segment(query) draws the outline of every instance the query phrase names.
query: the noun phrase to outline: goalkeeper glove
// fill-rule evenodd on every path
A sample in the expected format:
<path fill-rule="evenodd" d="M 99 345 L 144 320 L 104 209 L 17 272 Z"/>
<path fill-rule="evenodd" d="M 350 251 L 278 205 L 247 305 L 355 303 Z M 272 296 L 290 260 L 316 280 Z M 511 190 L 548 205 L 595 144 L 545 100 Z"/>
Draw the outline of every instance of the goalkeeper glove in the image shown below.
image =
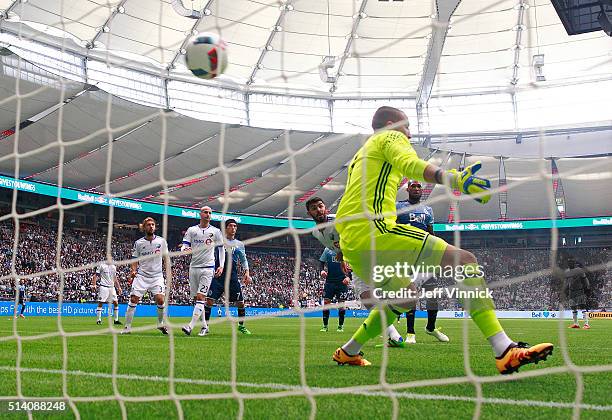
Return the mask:
<path fill-rule="evenodd" d="M 455 169 L 450 170 L 451 178 L 451 186 L 456 189 L 465 194 L 478 194 L 486 192 L 491 186 L 490 180 L 475 176 L 475 173 L 480 169 L 482 165 L 480 161 L 479 161 L 467 167 L 462 171 L 460 172 Z M 481 204 L 486 204 L 490 198 L 490 193 L 473 198 Z"/>

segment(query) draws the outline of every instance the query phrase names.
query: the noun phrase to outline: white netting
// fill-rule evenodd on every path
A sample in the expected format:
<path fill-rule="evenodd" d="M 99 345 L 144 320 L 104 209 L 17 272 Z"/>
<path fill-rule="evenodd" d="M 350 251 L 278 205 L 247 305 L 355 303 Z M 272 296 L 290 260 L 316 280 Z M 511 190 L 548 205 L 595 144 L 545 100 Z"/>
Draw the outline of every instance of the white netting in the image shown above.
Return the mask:
<path fill-rule="evenodd" d="M 602 216 L 609 216 L 609 157 L 557 160 L 562 172 L 554 172 L 550 157 L 557 157 L 553 136 L 595 135 L 585 143 L 596 155 L 612 151 L 606 141 L 605 91 L 611 83 L 595 70 L 584 84 L 571 86 L 572 94 L 590 92 L 592 114 L 569 112 L 571 124 L 603 122 L 596 127 L 562 127 L 553 133 L 532 127 L 561 125 L 564 86 L 543 88 L 534 83 L 516 86 L 521 77 L 530 80 L 530 55 L 521 55 L 523 25 L 529 51 L 551 46 L 551 77 L 584 68 L 557 57 L 567 53 L 556 44 L 537 41 L 538 25 L 527 7 L 504 1 L 458 9 L 451 20 L 454 32 L 436 18 L 438 11 L 429 1 L 414 7 L 414 14 L 402 17 L 414 27 L 367 34 L 372 22 L 391 22 L 395 14 L 367 1 L 351 2 L 348 16 L 331 1 L 318 3 L 306 14 L 306 2 L 258 2 L 245 0 L 232 8 L 219 1 L 191 2 L 200 15 L 196 21 L 177 17 L 170 2 L 151 4 L 135 0 L 95 3 L 75 7 L 74 2 L 0 2 L 7 14 L 0 21 L 2 88 L 9 93 L 1 102 L 0 168 L 6 175 L 102 193 L 108 196 L 148 198 L 164 204 L 216 205 L 222 214 L 237 209 L 245 213 L 303 218 L 303 202 L 312 195 L 321 195 L 335 211 L 345 182 L 348 163 L 364 140 L 372 113 L 382 104 L 403 108 L 412 120 L 420 156 L 449 170 L 472 163 L 471 142 L 490 141 L 500 145 L 499 152 L 482 153 L 497 162 L 492 203 L 499 203 L 500 218 L 521 219 L 521 209 L 512 208 L 513 194 L 538 195 L 537 215 L 553 220 L 565 217 L 566 206 L 556 183 L 567 180 L 570 190 L 581 191 L 580 180 L 596 185 Z M 16 392 L 0 396 L 1 400 L 66 400 L 76 418 L 82 417 L 77 403 L 118 401 L 123 419 L 129 415 L 126 403 L 173 401 L 178 419 L 186 416 L 184 403 L 191 400 L 236 400 L 237 418 L 252 417 L 245 406 L 250 400 L 305 397 L 310 409 L 302 415 L 314 418 L 320 414 L 317 397 L 353 395 L 390 398 L 393 418 L 404 417 L 400 399 L 473 403 L 473 418 L 481 417 L 483 405 L 492 405 L 571 409 L 575 419 L 585 410 L 610 413 L 612 405 L 584 403 L 584 375 L 612 371 L 611 363 L 575 364 L 568 351 L 566 324 L 560 320 L 556 357 L 564 360 L 560 366 L 524 370 L 511 376 L 482 376 L 473 370 L 467 318 L 462 323 L 461 341 L 465 375 L 422 380 L 389 378 L 388 365 L 392 352 L 385 346 L 376 384 L 320 387 L 307 375 L 307 313 L 322 309 L 300 307 L 304 261 L 302 242 L 314 230 L 288 227 L 243 240 L 247 248 L 283 238 L 295 251 L 291 281 L 293 307 L 281 315 L 297 314 L 299 326 L 298 384 L 239 381 L 238 318 L 229 312 L 229 302 L 224 302 L 228 317 L 211 319 L 210 326 L 231 322 L 230 372 L 228 380 L 177 376 L 176 341 L 183 325 L 168 318 L 168 375 L 123 374 L 120 364 L 121 331 L 110 327 L 73 332 L 62 312 L 64 300 L 76 298 L 65 287 L 97 265 L 92 257 L 68 268 L 63 259 L 74 244 L 71 232 L 65 245 L 65 223 L 89 201 L 67 202 L 59 196 L 52 206 L 23 205 L 15 188 L 9 210 L 0 216 L 1 229 L 13 237 L 6 272 L 1 272 L 0 282 L 17 290 L 21 283 L 53 278 L 51 295 L 58 299 L 57 332 L 22 331 L 17 315 L 17 294 L 11 333 L 0 337 L 2 347 L 15 342 L 15 365 L 0 365 L 0 370 L 14 379 Z M 212 30 L 231 40 L 230 59 L 237 72 L 218 86 L 195 84 L 181 72 L 180 49 L 193 30 Z M 574 402 L 484 396 L 483 385 L 570 373 L 575 377 Z M 52 266 L 36 265 L 25 271 L 19 265 L 22 242 L 37 243 L 20 225 L 49 212 L 57 212 L 59 222 L 52 247 L 42 248 L 54 254 Z M 112 336 L 112 373 L 71 369 L 69 339 Z M 22 366 L 25 344 L 57 338 L 61 339 L 61 368 Z M 471 197 L 436 188 L 426 203 L 447 208 L 448 222 L 473 221 Z M 22 384 L 24 373 L 62 375 L 61 394 L 30 395 Z M 325 55 L 337 57 L 335 96 L 304 88 L 319 77 L 318 61 Z M 109 205 L 103 252 L 124 271 L 133 260 L 117 254 L 115 208 Z M 437 36 L 448 36 L 448 53 L 439 50 L 439 66 L 431 76 L 429 110 L 422 113 L 422 90 Z M 166 257 L 166 302 L 174 301 L 181 279 L 173 268 L 185 262 L 185 254 L 173 249 Z M 326 46 L 314 43 L 318 35 L 301 33 L 288 16 L 293 11 L 318 18 L 326 33 Z M 111 379 L 113 392 L 100 396 L 70 391 L 70 378 Z M 475 24 L 484 25 L 479 32 L 504 46 L 474 53 L 461 39 L 471 36 L 466 27 Z M 548 268 L 488 283 L 495 291 L 531 283 L 553 272 Z M 121 392 L 119 380 L 166 384 L 157 395 L 136 396 Z M 463 384 L 472 385 L 475 396 L 447 395 L 418 389 Z M 501 30 L 485 23 L 488 15 L 498 13 L 516 16 L 516 27 Z M 512 158 L 511 151 L 529 127 L 532 141 L 527 159 Z M 228 392 L 178 392 L 180 384 L 230 387 Z M 549 267 L 556 266 L 559 231 L 554 223 L 550 231 Z M 506 49 L 513 49 L 508 63 L 488 69 L 483 63 L 487 54 L 507 58 Z M 605 56 L 597 54 L 578 59 L 592 71 Z M 484 86 L 499 88 L 500 73 L 508 80 L 503 92 L 468 91 Z M 609 273 L 612 267 L 608 256 L 587 268 Z M 167 211 L 162 214 L 163 238 L 173 233 Z M 312 44 L 302 42 L 299 52 L 291 49 L 299 36 L 313 37 Z M 543 120 L 535 114 L 553 103 L 556 111 Z M 252 20 L 260 13 L 273 19 L 267 28 Z M 91 56 L 86 56 L 78 40 L 90 40 Z M 132 329 L 134 333 L 155 330 L 153 323 Z M 248 322 L 279 316 L 266 314 L 247 317 Z M 320 351 L 321 363 L 329 363 L 330 352 Z M 461 231 L 456 230 L 453 243 L 461 246 Z M 538 30 L 551 37 L 547 22 Z M 452 136 L 463 133 L 455 150 Z M 39 26 L 19 24 L 19 20 L 38 22 Z M 463 60 L 465 70 L 457 70 L 457 59 Z M 469 83 L 464 73 L 479 75 Z M 460 152 L 441 157 L 446 149 Z M 407 58 L 400 54 L 415 45 Z M 316 59 L 293 60 L 294 55 Z M 249 37 L 263 45 L 249 45 Z M 536 1 L 531 10 L 545 7 Z M 135 415 L 146 415 L 146 405 Z M 417 97 L 400 93 L 418 91 Z M 66 37 L 61 28 L 77 38 Z M 88 19 L 98 19 L 94 28 Z"/>

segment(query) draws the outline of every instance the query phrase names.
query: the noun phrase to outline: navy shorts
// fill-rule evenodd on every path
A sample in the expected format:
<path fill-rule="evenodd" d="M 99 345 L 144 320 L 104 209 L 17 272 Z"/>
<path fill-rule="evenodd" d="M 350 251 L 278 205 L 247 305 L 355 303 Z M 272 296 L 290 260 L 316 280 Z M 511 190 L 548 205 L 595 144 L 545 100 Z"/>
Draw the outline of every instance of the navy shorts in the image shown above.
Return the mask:
<path fill-rule="evenodd" d="M 335 299 L 339 302 L 342 302 L 348 300 L 348 290 L 349 292 L 348 286 L 339 281 L 336 282 L 326 282 L 324 286 L 324 291 L 323 298 L 332 301 Z"/>
<path fill-rule="evenodd" d="M 217 278 L 213 278 L 208 292 L 207 297 L 217 301 L 225 292 L 225 285 L 223 280 Z M 237 280 L 230 280 L 229 285 L 229 295 L 227 300 L 230 302 L 239 302 L 244 301 L 240 282 Z"/>

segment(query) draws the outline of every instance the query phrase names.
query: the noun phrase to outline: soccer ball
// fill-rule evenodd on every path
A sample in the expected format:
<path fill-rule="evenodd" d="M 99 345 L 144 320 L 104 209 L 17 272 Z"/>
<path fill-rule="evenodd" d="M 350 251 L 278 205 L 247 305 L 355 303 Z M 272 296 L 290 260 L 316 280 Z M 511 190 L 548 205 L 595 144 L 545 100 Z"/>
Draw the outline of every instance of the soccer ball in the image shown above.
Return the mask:
<path fill-rule="evenodd" d="M 216 34 L 212 33 L 202 32 L 192 37 L 187 44 L 186 49 L 186 60 L 187 66 L 193 74 L 197 77 L 205 79 L 210 79 L 214 78 L 225 71 L 228 61 L 226 43 Z"/>

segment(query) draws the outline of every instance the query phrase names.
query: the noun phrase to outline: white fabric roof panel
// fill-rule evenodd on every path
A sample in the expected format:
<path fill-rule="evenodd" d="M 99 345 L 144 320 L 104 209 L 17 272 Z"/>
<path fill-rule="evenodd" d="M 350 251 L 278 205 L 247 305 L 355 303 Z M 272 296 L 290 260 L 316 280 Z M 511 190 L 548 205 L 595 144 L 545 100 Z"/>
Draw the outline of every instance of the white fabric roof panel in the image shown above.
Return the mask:
<path fill-rule="evenodd" d="M 0 132 L 9 129 L 21 122 L 60 103 L 61 100 L 72 96 L 83 88 L 82 84 L 67 82 L 61 85 L 57 77 L 31 64 L 23 63 L 18 73 L 16 69 L 16 56 L 2 56 L 0 62 L 1 75 L 0 80 L 0 115 Z M 17 106 L 20 99 L 19 121 L 16 120 Z M 17 94 L 17 83 L 19 83 L 19 98 Z M 62 98 L 62 86 L 64 95 Z M 20 79 L 16 79 L 19 74 Z"/>
<path fill-rule="evenodd" d="M 170 114 L 152 116 L 151 122 L 131 131 L 113 143 L 111 159 L 111 181 L 155 164 L 162 159 L 166 159 L 176 155 L 219 132 L 219 124 L 204 122 Z M 98 187 L 97 189 L 103 191 L 108 157 L 108 143 L 105 143 L 102 147 L 63 166 L 64 184 L 80 188 L 88 189 Z M 55 183 L 57 178 L 57 168 L 45 173 L 39 174 L 35 178 L 50 182 Z M 161 144 L 165 137 L 165 156 L 160 156 Z M 165 118 L 165 131 L 161 119 Z"/>
<path fill-rule="evenodd" d="M 261 176 L 261 173 L 288 157 L 287 148 L 287 138 L 292 149 L 296 150 L 311 142 L 320 135 L 315 133 L 291 132 L 289 136 L 280 131 L 276 131 L 263 137 L 259 148 L 251 148 L 246 157 L 239 156 L 230 166 L 228 161 L 225 162 L 228 167 L 229 187 L 231 188 L 241 184 L 250 179 Z M 185 187 L 172 193 L 176 197 L 182 201 L 192 203 L 201 201 L 210 205 L 209 198 L 224 192 L 225 184 L 224 174 L 219 171 L 202 182 Z M 262 135 L 268 130 L 262 130 Z M 216 164 L 210 168 L 217 168 Z"/>
<path fill-rule="evenodd" d="M 266 168 L 257 164 L 258 173 L 249 168 L 247 172 L 239 170 L 236 175 L 240 174 L 238 182 L 232 183 L 231 188 L 247 179 L 251 178 L 250 182 L 230 194 L 231 203 L 230 209 L 236 211 L 242 211 L 284 188 L 290 183 L 293 166 L 291 156 L 285 158 L 269 160 Z M 306 173 L 314 169 L 318 164 L 329 156 L 330 152 L 344 144 L 346 148 L 351 139 L 346 136 L 335 136 L 331 138 L 327 138 L 317 135 L 310 138 L 310 141 L 303 145 L 303 150 L 292 155 L 295 163 L 295 176 L 297 180 Z M 222 199 L 207 200 L 208 204 L 222 203 Z M 348 158 L 341 162 L 336 159 L 336 169 L 346 162 Z M 224 191 L 222 183 L 217 193 L 218 194 Z M 334 170 L 324 173 L 323 177 L 328 176 Z M 291 137 L 292 148 L 294 141 Z M 283 210 L 286 206 L 279 210 Z"/>
<path fill-rule="evenodd" d="M 451 200 L 449 196 L 449 190 L 443 186 L 435 185 L 428 198 L 423 202 L 432 208 L 436 222 L 442 223 L 446 223 L 449 217 Z M 448 154 L 448 152 L 438 151 L 428 161 L 445 169 L 457 168 L 460 164 L 462 155 L 458 154 Z"/>
<path fill-rule="evenodd" d="M 526 219 L 551 218 L 551 205 L 555 215 L 557 210 L 552 192 L 552 187 L 548 188 L 546 182 L 550 183 L 551 169 L 551 164 L 550 160 L 540 160 L 511 158 L 504 161 L 507 185 L 507 219 Z M 548 179 L 542 177 L 541 172 L 542 168 Z M 521 185 L 514 185 L 518 183 Z"/>
<path fill-rule="evenodd" d="M 83 154 L 99 147 L 108 142 L 108 132 L 106 128 L 106 112 L 99 112 L 106 109 L 108 94 L 101 91 L 84 93 L 58 110 L 20 131 L 18 149 L 20 153 L 37 150 L 43 146 L 54 145 L 27 157 L 22 157 L 20 163 L 20 176 L 28 176 L 55 166 L 59 164 L 60 150 L 60 145 L 58 141 L 58 127 L 61 123 L 60 137 L 64 144 L 64 162 L 68 162 Z M 159 110 L 146 108 L 118 98 L 113 98 L 113 105 L 110 116 L 110 128 L 119 130 L 113 135 L 118 136 L 138 126 L 143 119 L 152 114 L 159 114 Z M 0 143 L 0 155 L 12 153 L 15 135 Z M 11 168 L 3 167 L 3 171 L 12 170 L 12 161 Z"/>
<path fill-rule="evenodd" d="M 273 85 L 291 89 L 304 88 L 320 93 L 328 92 L 331 86 L 318 78 L 318 65 L 326 54 L 341 60 L 354 22 L 358 19 L 356 32 L 338 82 L 336 94 L 343 93 L 414 94 L 423 71 L 435 11 L 434 3 L 428 0 L 397 2 L 367 1 L 363 17 L 357 16 L 361 3 L 350 0 L 319 1 L 307 0 L 293 1 L 285 12 L 277 0 L 213 1 L 209 15 L 203 16 L 196 30 L 220 33 L 229 45 L 229 66 L 222 80 L 242 84 L 248 80 L 279 17 L 284 12 L 280 30 L 273 33 L 272 50 L 265 52 L 253 86 L 267 88 Z M 40 30 L 47 25 L 55 31 L 66 30 L 81 47 L 99 35 L 94 53 L 102 55 L 107 47 L 133 64 L 157 62 L 160 69 L 170 63 L 177 55 L 184 40 L 190 36 L 195 20 L 181 16 L 173 9 L 171 1 L 126 0 L 118 13 L 114 10 L 119 1 L 31 0 L 25 3 L 18 2 L 6 24 L 13 32 L 19 20 Z M 492 2 L 480 0 L 462 0 L 452 18 L 435 87 L 439 91 L 507 86 L 511 78 L 519 10 L 515 0 Z M 609 39 L 603 34 L 587 34 L 569 38 L 549 1 L 537 0 L 525 12 L 525 27 L 520 58 L 520 85 L 526 86 L 533 81 L 529 74 L 531 57 L 535 52 L 545 54 L 547 80 L 551 81 L 609 75 L 612 64 L 607 59 L 610 50 Z M 207 2 L 202 0 L 181 3 L 199 13 Z M 176 75 L 184 74 L 184 57 L 177 61 Z M 6 10 L 13 2 L 2 0 L 0 7 Z M 108 19 L 108 32 L 99 32 Z"/>
<path fill-rule="evenodd" d="M 361 138 L 350 137 L 343 142 L 329 147 L 324 144 L 314 146 L 295 158 L 296 169 L 295 186 L 291 187 L 291 177 L 292 165 L 290 161 L 285 164 L 275 174 L 271 188 L 265 188 L 266 191 L 274 192 L 270 196 L 243 209 L 246 213 L 263 214 L 278 214 L 287 208 L 291 202 L 296 200 L 329 176 L 337 172 L 342 165 L 350 160 L 362 145 Z M 271 178 L 267 176 L 251 184 L 257 189 L 259 181 L 263 183 Z M 304 165 L 304 162 L 315 162 L 314 165 Z M 279 183 L 283 188 L 278 189 Z M 281 178 L 281 172 L 285 179 Z"/>
<path fill-rule="evenodd" d="M 598 158 L 582 158 L 578 159 L 570 158 L 558 159 L 556 162 L 563 188 L 565 200 L 565 211 L 567 217 L 589 217 L 601 215 L 610 215 L 612 211 L 612 167 L 609 156 Z"/>
<path fill-rule="evenodd" d="M 500 220 L 500 213 L 499 198 L 498 194 L 494 194 L 488 203 L 483 205 L 472 199 L 467 199 L 464 195 L 457 204 L 458 211 L 455 212 L 456 219 L 459 221 L 496 220 Z M 477 175 L 490 180 L 492 189 L 497 189 L 499 186 L 499 158 L 480 156 L 466 156 L 465 163 L 466 167 L 481 160 L 482 166 Z"/>
<path fill-rule="evenodd" d="M 185 152 L 168 158 L 164 164 L 165 179 L 171 182 L 186 178 L 196 179 L 202 177 L 202 173 L 217 168 L 219 164 L 219 158 L 221 137 L 217 135 L 204 142 L 199 143 Z M 223 160 L 226 165 L 233 160 L 263 144 L 271 138 L 280 135 L 280 130 L 264 130 L 242 127 L 240 128 L 230 128 L 225 131 L 224 144 L 224 155 Z M 148 188 L 130 195 L 136 197 L 151 196 L 150 199 L 160 199 L 158 195 L 163 188 L 160 183 L 160 165 L 148 167 L 127 177 L 119 178 L 112 182 L 111 187 L 113 192 L 125 191 L 151 184 Z M 203 188 L 203 183 L 207 183 L 209 179 L 205 181 L 191 184 L 172 192 L 172 196 L 177 197 L 176 203 L 188 204 L 197 200 L 196 196 Z M 204 135 L 216 132 L 212 126 L 210 131 Z"/>

